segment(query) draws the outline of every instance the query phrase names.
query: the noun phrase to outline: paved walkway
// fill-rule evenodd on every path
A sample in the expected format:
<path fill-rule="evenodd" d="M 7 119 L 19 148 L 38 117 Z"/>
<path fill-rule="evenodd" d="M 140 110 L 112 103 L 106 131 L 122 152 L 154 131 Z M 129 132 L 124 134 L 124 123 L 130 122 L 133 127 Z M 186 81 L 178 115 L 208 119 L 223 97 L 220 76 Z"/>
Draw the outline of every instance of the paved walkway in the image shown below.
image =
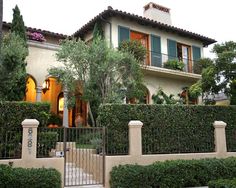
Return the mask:
<path fill-rule="evenodd" d="M 82 168 L 80 168 L 76 167 L 76 165 L 72 163 L 66 163 L 66 180 L 65 178 L 66 184 L 67 186 L 64 188 L 103 188 L 103 186 L 102 185 L 85 185 L 87 184 L 96 184 L 96 182 L 97 181 L 93 180 L 93 176 L 90 174 L 85 173 Z M 74 185 L 84 184 L 85 186 L 76 186 Z"/>

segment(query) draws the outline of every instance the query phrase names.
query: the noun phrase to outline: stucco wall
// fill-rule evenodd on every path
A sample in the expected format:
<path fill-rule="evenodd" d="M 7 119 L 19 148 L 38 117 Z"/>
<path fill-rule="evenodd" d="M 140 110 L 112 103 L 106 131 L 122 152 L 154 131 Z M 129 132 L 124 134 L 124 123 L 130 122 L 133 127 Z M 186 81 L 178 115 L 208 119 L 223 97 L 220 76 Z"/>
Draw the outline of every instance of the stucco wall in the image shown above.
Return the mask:
<path fill-rule="evenodd" d="M 30 41 L 29 43 L 28 41 L 29 49 L 29 54 L 26 60 L 27 61 L 27 65 L 26 70 L 28 74 L 32 75 L 35 79 L 37 83 L 38 86 L 42 84 L 48 75 L 48 69 L 51 67 L 55 66 L 59 66 L 63 65 L 61 63 L 56 61 L 56 59 L 55 55 L 59 47 L 60 46 L 47 43 L 42 43 Z"/>
<path fill-rule="evenodd" d="M 172 78 L 164 77 L 159 76 L 158 73 L 154 74 L 151 74 L 145 73 L 144 80 L 145 85 L 149 91 L 150 97 L 149 101 L 150 101 L 151 104 L 152 102 L 151 98 L 154 93 L 155 95 L 159 88 L 162 88 L 165 93 L 169 95 L 172 94 L 176 97 L 174 98 L 178 98 L 178 94 L 182 92 L 182 88 L 187 86 L 191 86 L 194 82 L 195 81 L 188 80 L 176 79 Z"/>
<path fill-rule="evenodd" d="M 117 17 L 114 17 L 109 20 L 112 24 L 112 43 L 114 47 L 118 47 L 118 25 L 130 28 L 130 30 L 132 30 L 147 34 L 151 34 L 156 35 L 161 37 L 161 51 L 163 54 L 167 54 L 167 39 L 170 39 L 178 41 L 177 42 L 185 44 L 191 46 L 193 45 L 201 48 L 201 52 L 202 56 L 204 56 L 203 51 L 203 46 L 201 42 L 185 37 L 183 37 L 174 33 L 170 32 L 163 31 L 156 28 L 153 28 L 149 26 L 143 26 L 137 23 L 138 22 L 131 21 Z M 105 29 L 105 36 L 109 36 L 109 26 L 110 25 L 106 24 Z M 149 43 L 150 45 L 150 41 L 149 39 Z"/>

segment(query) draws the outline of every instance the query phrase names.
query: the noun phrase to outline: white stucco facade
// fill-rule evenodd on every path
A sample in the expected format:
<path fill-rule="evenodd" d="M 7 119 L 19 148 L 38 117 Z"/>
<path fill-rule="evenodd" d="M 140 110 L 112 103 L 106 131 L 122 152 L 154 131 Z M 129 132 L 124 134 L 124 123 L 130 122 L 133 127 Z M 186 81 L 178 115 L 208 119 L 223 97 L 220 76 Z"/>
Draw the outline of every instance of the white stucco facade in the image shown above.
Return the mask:
<path fill-rule="evenodd" d="M 55 55 L 59 47 L 58 45 L 47 43 L 43 43 L 34 41 L 30 41 L 28 42 L 29 50 L 29 54 L 26 60 L 27 62 L 26 72 L 30 75 L 35 79 L 37 86 L 41 86 L 46 78 L 49 76 L 48 73 L 48 69 L 52 67 L 61 66 L 62 64 L 56 60 L 56 56 Z"/>
<path fill-rule="evenodd" d="M 149 100 L 152 104 L 151 96 L 156 93 L 159 88 L 162 88 L 165 93 L 169 95 L 170 94 L 174 94 L 176 98 L 184 87 L 190 86 L 200 79 L 201 75 L 179 71 L 176 71 L 157 67 L 147 66 L 144 70 L 144 81 L 145 85 L 149 91 Z M 118 27 L 121 26 L 126 27 L 130 29 L 130 31 L 134 31 L 142 33 L 149 35 L 155 35 L 161 37 L 161 54 L 168 54 L 167 39 L 175 40 L 179 43 L 184 44 L 190 46 L 195 46 L 200 48 L 201 52 L 201 57 L 204 57 L 203 50 L 203 44 L 199 41 L 182 36 L 175 33 L 169 32 L 148 26 L 141 25 L 136 22 L 128 20 L 123 18 L 118 17 L 114 17 L 108 20 L 111 24 L 112 31 L 110 37 L 110 26 L 108 23 L 104 24 L 104 29 L 105 37 L 108 41 L 112 40 L 112 46 L 117 49 L 118 45 Z M 149 38 L 149 48 L 151 45 L 150 36 Z M 189 57 L 192 59 L 194 57 Z"/>
<path fill-rule="evenodd" d="M 175 41 L 180 44 L 183 44 L 187 46 L 192 50 L 191 46 L 200 47 L 201 57 L 204 57 L 203 50 L 204 46 L 202 41 L 198 40 L 182 35 L 155 27 L 140 24 L 136 21 L 128 19 L 124 17 L 115 16 L 107 19 L 103 21 L 104 36 L 108 43 L 112 45 L 112 47 L 117 48 L 119 44 L 119 35 L 118 30 L 119 26 L 125 27 L 130 29 L 130 31 L 134 31 L 140 33 L 142 33 L 148 36 L 154 35 L 160 37 L 161 53 L 167 56 L 168 52 L 168 39 Z M 181 93 L 183 88 L 190 86 L 201 78 L 201 76 L 197 74 L 189 73 L 178 71 L 157 67 L 148 66 L 143 68 L 144 76 L 144 81 L 145 85 L 149 91 L 150 96 L 150 103 L 152 103 L 151 96 L 156 93 L 159 88 L 162 88 L 165 93 L 169 94 L 173 94 L 177 97 L 178 94 Z M 29 55 L 27 59 L 27 72 L 34 77 L 37 83 L 37 86 L 41 86 L 44 81 L 47 77 L 49 68 L 55 66 L 61 66 L 61 63 L 56 61 L 55 55 L 57 50 L 58 50 L 59 46 L 51 43 L 47 43 L 29 42 Z M 92 29 L 84 33 L 84 40 L 87 42 L 93 39 L 92 33 Z M 148 37 L 148 42 L 149 50 L 151 50 L 151 37 Z M 190 53 L 190 59 L 193 59 L 193 53 Z M 151 56 L 151 52 L 149 52 L 149 59 Z M 164 57 L 162 61 L 164 62 Z"/>
<path fill-rule="evenodd" d="M 131 21 L 117 17 L 114 17 L 109 20 L 111 22 L 112 26 L 112 41 L 113 47 L 118 47 L 118 26 L 128 27 L 131 31 L 136 31 L 142 33 L 144 33 L 149 35 L 153 35 L 160 36 L 161 38 L 161 53 L 166 54 L 168 54 L 167 49 L 167 39 L 171 39 L 183 44 L 190 46 L 195 46 L 200 48 L 202 57 L 203 57 L 203 44 L 199 41 L 195 40 L 169 32 L 164 31 L 150 26 L 144 26 L 137 23 L 133 21 Z M 109 39 L 109 24 L 105 24 L 105 36 L 108 41 Z M 150 38 L 149 40 L 149 47 L 150 45 Z"/>

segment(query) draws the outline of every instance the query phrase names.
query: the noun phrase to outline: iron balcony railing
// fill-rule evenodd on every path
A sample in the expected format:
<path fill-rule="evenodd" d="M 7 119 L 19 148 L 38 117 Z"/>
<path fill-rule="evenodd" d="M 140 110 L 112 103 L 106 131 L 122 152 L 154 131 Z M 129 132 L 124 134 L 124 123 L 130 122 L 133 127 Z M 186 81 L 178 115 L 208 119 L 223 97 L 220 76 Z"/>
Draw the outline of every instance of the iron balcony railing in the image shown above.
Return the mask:
<path fill-rule="evenodd" d="M 171 56 L 167 54 L 160 53 L 152 51 L 148 51 L 144 63 L 147 66 L 157 67 L 169 69 L 186 72 L 189 73 L 201 74 L 201 72 L 199 69 L 199 61 L 188 58 L 177 57 L 175 56 Z M 174 63 L 173 61 L 177 62 L 178 63 Z M 183 66 L 181 65 L 182 63 L 183 65 Z"/>

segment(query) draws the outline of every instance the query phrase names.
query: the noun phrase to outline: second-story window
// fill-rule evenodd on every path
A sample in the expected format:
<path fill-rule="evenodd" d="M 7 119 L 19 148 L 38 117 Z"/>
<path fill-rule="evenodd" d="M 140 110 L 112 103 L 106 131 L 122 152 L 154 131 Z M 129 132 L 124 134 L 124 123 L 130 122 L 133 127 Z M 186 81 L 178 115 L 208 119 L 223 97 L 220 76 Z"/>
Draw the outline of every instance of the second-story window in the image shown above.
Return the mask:
<path fill-rule="evenodd" d="M 191 46 L 185 44 L 179 43 L 173 40 L 168 39 L 167 41 L 168 51 L 168 60 L 176 60 L 176 59 L 183 62 L 185 64 L 184 71 L 187 72 L 192 72 L 192 63 L 193 65 L 192 58 L 192 53 Z"/>
<path fill-rule="evenodd" d="M 130 31 L 130 40 L 136 40 L 140 41 L 142 45 L 146 48 L 147 52 L 149 51 L 148 44 L 148 35 L 146 34 L 134 31 Z M 145 60 L 145 64 L 147 65 L 151 64 L 149 62 L 149 54 L 148 52 Z"/>
<path fill-rule="evenodd" d="M 144 33 L 139 32 L 130 30 L 129 28 L 121 26 L 118 26 L 118 43 L 121 43 L 122 41 L 131 40 L 136 40 L 140 41 L 143 46 L 147 49 L 147 52 L 149 51 L 149 39 L 149 35 Z M 145 63 L 145 64 L 149 65 L 150 64 L 149 59 L 149 53 L 148 52 L 146 58 Z"/>
<path fill-rule="evenodd" d="M 185 65 L 184 70 L 184 71 L 189 72 L 191 72 L 192 68 L 191 57 L 191 47 L 184 44 L 178 43 L 177 44 L 177 56 L 178 60 L 184 62 Z"/>

